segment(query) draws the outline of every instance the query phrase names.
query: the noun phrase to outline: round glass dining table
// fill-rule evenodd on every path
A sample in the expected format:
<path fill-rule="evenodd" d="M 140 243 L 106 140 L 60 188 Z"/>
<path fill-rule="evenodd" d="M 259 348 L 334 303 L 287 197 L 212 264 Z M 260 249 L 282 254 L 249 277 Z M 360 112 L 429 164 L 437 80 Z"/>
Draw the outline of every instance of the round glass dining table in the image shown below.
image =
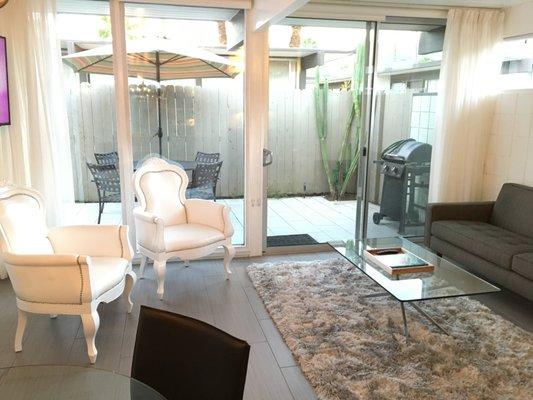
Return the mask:
<path fill-rule="evenodd" d="M 0 399 L 19 400 L 103 400 L 165 400 L 165 398 L 156 391 L 143 383 L 132 378 L 112 372 L 88 367 L 74 366 L 39 366 L 20 366 L 0 369 Z"/>

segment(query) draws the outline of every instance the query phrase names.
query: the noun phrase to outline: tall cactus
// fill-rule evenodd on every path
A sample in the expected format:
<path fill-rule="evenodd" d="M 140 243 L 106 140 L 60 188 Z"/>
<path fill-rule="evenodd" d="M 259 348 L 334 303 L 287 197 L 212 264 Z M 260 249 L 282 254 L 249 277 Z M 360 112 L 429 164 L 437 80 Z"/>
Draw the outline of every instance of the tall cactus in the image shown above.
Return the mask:
<path fill-rule="evenodd" d="M 315 100 L 315 116 L 322 161 L 324 170 L 327 180 L 329 189 L 331 194 L 335 195 L 336 190 L 335 189 L 334 181 L 329 164 L 329 159 L 327 145 L 327 110 L 329 86 L 327 79 L 326 78 L 322 87 L 320 84 L 320 74 L 319 67 L 317 67 L 315 77 L 315 86 L 314 90 Z"/>
<path fill-rule="evenodd" d="M 327 79 L 325 79 L 324 84 L 320 86 L 320 72 L 318 66 L 316 69 L 314 94 L 315 94 L 315 113 L 317 129 L 317 133 L 319 138 L 322 162 L 327 179 L 330 193 L 333 198 L 338 200 L 344 196 L 349 182 L 358 165 L 360 156 L 359 151 L 359 144 L 362 127 L 361 114 L 361 101 L 363 88 L 364 76 L 365 48 L 363 43 L 357 47 L 356 59 L 354 66 L 353 75 L 351 84 L 352 100 L 342 135 L 343 138 L 338 157 L 334 165 L 333 171 L 331 170 L 327 148 L 327 101 L 329 86 Z M 355 129 L 352 128 L 355 122 Z"/>
<path fill-rule="evenodd" d="M 355 126 L 353 144 L 353 154 L 350 163 L 346 166 L 346 170 L 342 184 L 339 192 L 339 196 L 342 197 L 345 193 L 349 182 L 359 163 L 360 154 L 359 149 L 359 143 L 362 131 L 361 108 L 361 101 L 363 92 L 364 80 L 365 54 L 365 44 L 360 44 L 357 48 L 357 59 L 354 66 L 354 70 L 352 82 L 352 107 L 350 111 L 351 121 L 349 126 L 345 132 L 345 140 L 349 143 L 349 135 L 352 123 L 355 119 Z M 341 147 L 341 157 L 343 150 L 341 145 Z"/>

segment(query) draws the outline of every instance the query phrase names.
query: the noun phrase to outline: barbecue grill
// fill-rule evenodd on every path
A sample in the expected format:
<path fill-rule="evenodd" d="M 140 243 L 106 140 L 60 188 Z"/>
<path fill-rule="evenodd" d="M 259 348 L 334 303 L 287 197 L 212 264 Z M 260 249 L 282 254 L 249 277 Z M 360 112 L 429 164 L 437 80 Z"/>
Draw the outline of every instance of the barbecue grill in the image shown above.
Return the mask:
<path fill-rule="evenodd" d="M 381 154 L 381 159 L 377 161 L 381 166 L 380 170 L 384 177 L 380 207 L 380 211 L 373 214 L 373 222 L 378 225 L 384 217 L 394 221 L 399 221 L 399 233 L 404 234 L 406 226 L 416 226 L 423 225 L 427 200 L 427 194 L 429 186 L 429 177 L 432 146 L 412 139 L 406 139 L 394 143 L 387 147 Z"/>

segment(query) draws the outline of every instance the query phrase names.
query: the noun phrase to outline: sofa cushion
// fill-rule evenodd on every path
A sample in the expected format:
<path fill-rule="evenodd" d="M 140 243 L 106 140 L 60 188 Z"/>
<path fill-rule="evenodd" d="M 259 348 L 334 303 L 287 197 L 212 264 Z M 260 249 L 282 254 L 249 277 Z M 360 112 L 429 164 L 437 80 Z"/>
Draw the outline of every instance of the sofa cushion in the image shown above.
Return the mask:
<path fill-rule="evenodd" d="M 506 183 L 502 187 L 494 206 L 490 222 L 499 227 L 513 232 L 527 236 L 533 240 L 533 187 L 510 183 Z"/>
<path fill-rule="evenodd" d="M 533 240 L 526 237 L 484 222 L 472 221 L 437 221 L 432 224 L 431 231 L 433 235 L 481 258 L 507 269 L 511 269 L 512 258 L 516 254 L 528 252 L 533 252 Z"/>
<path fill-rule="evenodd" d="M 512 270 L 517 273 L 528 279 L 533 280 L 533 253 L 528 253 L 518 254 L 513 257 L 512 264 Z"/>

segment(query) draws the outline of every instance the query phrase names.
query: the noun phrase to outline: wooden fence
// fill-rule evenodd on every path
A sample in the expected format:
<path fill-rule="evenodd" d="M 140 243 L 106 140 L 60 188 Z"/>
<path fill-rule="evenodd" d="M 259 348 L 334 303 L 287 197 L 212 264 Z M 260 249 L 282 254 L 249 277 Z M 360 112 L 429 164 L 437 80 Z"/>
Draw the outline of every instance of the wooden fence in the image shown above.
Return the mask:
<path fill-rule="evenodd" d="M 218 190 L 218 197 L 239 197 L 243 195 L 244 185 L 244 154 L 243 105 L 242 86 L 236 83 L 233 87 L 217 88 L 163 86 L 162 109 L 161 113 L 164 136 L 163 156 L 176 160 L 193 160 L 197 151 L 218 152 L 223 163 Z M 274 163 L 268 167 L 269 183 L 269 195 L 312 194 L 329 192 L 323 170 L 315 121 L 313 90 L 288 89 L 272 91 L 270 97 L 268 148 L 274 153 Z M 77 202 L 97 201 L 96 191 L 85 161 L 94 162 L 94 153 L 115 151 L 116 147 L 116 133 L 114 91 L 113 84 L 90 84 L 73 85 L 67 93 L 72 154 Z M 157 105 L 153 88 L 130 86 L 131 125 L 134 160 L 140 160 L 157 151 L 157 138 L 152 137 L 157 130 Z M 332 89 L 329 94 L 328 121 L 328 142 L 330 159 L 332 163 L 337 157 L 351 100 L 351 93 Z"/>

